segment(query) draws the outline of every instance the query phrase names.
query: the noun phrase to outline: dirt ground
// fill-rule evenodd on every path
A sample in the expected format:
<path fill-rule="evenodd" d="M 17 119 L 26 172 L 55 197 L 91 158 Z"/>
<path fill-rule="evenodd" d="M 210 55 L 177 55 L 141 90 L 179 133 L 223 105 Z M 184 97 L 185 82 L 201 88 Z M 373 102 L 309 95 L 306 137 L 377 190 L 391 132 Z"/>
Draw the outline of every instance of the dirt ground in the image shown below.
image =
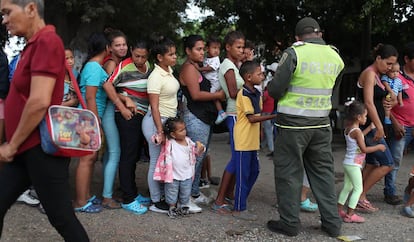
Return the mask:
<path fill-rule="evenodd" d="M 143 215 L 137 215 L 121 210 L 105 210 L 98 214 L 88 214 L 78 213 L 77 215 L 89 234 L 91 241 L 336 241 L 336 239 L 327 237 L 320 229 L 319 213 L 301 213 L 302 231 L 297 237 L 289 237 L 271 232 L 264 226 L 269 219 L 278 219 L 278 212 L 274 205 L 276 201 L 273 172 L 273 162 L 264 155 L 269 152 L 263 149 L 260 153 L 261 172 L 250 196 L 248 205 L 249 209 L 260 217 L 257 221 L 249 222 L 236 219 L 230 215 L 218 215 L 214 213 L 207 207 L 202 207 L 204 212 L 177 219 L 170 219 L 166 215 L 149 212 Z M 380 181 L 367 196 L 380 210 L 374 214 L 363 214 L 367 221 L 362 224 L 343 224 L 342 235 L 356 235 L 368 241 L 414 241 L 414 220 L 400 215 L 401 206 L 392 206 L 385 203 L 382 196 L 383 181 Z M 20 204 L 15 204 L 5 217 L 2 237 L 0 241 L 62 241 L 62 239 L 49 223 L 46 215 L 41 214 L 37 209 Z M 221 176 L 223 169 L 229 158 L 228 134 L 213 134 L 211 147 L 212 165 L 212 172 L 214 176 Z M 340 134 L 334 136 L 333 149 L 335 159 L 337 192 L 341 189 L 343 176 L 342 161 L 345 149 L 343 139 Z M 403 165 L 399 172 L 397 185 L 400 196 L 407 181 L 409 171 L 413 163 L 414 151 L 405 156 Z M 137 182 L 139 191 L 147 196 L 146 174 L 149 163 L 139 162 L 137 168 Z M 93 192 L 99 195 L 101 191 L 102 179 L 100 162 L 97 162 L 92 187 Z M 202 190 L 208 196 L 215 197 L 217 186 L 212 186 L 208 189 Z M 73 173 L 76 160 L 71 163 L 71 181 L 73 185 Z"/>

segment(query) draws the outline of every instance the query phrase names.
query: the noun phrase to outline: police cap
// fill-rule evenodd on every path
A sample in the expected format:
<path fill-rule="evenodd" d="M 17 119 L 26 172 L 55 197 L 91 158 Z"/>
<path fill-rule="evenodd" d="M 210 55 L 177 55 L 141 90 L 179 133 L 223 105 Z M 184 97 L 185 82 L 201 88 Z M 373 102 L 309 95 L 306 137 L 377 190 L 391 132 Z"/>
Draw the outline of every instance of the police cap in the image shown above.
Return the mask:
<path fill-rule="evenodd" d="M 317 21 L 314 19 L 310 17 L 305 17 L 298 21 L 297 25 L 296 23 L 295 34 L 296 36 L 300 36 L 305 34 L 314 33 L 320 32 L 320 27 Z"/>

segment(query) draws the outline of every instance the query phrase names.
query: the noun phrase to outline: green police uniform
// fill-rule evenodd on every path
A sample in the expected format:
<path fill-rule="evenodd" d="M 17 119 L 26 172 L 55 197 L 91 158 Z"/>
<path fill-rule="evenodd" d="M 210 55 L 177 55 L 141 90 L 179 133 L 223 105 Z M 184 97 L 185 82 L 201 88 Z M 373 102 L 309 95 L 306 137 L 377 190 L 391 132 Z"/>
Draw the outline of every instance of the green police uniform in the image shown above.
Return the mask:
<path fill-rule="evenodd" d="M 304 169 L 306 170 L 312 190 L 318 203 L 323 228 L 331 234 L 339 233 L 341 225 L 341 220 L 338 214 L 336 204 L 337 200 L 334 179 L 334 165 L 331 147 L 331 130 L 329 116 L 332 91 L 337 77 L 345 66 L 335 48 L 328 45 L 320 38 L 314 38 L 301 42 L 297 42 L 284 52 L 274 77 L 268 86 L 269 94 L 276 99 L 279 99 L 278 106 L 278 115 L 276 121 L 278 132 L 275 143 L 274 156 L 275 182 L 281 223 L 287 231 L 298 232 L 300 225 L 299 212 Z"/>

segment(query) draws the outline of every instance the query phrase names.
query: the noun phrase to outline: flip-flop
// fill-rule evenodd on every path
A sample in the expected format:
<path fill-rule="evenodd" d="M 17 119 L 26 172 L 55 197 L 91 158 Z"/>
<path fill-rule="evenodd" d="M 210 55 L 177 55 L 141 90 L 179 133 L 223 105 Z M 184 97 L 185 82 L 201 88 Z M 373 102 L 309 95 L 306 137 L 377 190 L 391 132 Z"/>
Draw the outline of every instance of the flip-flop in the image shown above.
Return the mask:
<path fill-rule="evenodd" d="M 75 208 L 74 209 L 75 212 L 94 213 L 98 213 L 102 211 L 102 207 L 101 205 L 93 204 L 92 202 L 88 201 L 85 205 L 81 207 Z"/>
<path fill-rule="evenodd" d="M 225 200 L 228 204 L 233 205 L 234 203 L 234 199 L 228 198 L 230 197 L 225 197 Z"/>
<path fill-rule="evenodd" d="M 106 209 L 119 209 L 121 208 L 121 204 L 112 199 L 108 202 L 104 203 L 102 203 L 102 207 Z"/>
<path fill-rule="evenodd" d="M 218 205 L 214 202 L 211 206 L 212 211 L 218 214 L 223 215 L 230 215 L 232 213 L 231 208 L 229 204 L 226 204 Z"/>
<path fill-rule="evenodd" d="M 300 207 L 302 211 L 309 212 L 314 212 L 318 209 L 318 205 L 314 203 L 311 202 L 309 198 L 307 198 L 307 199 L 300 203 Z"/>

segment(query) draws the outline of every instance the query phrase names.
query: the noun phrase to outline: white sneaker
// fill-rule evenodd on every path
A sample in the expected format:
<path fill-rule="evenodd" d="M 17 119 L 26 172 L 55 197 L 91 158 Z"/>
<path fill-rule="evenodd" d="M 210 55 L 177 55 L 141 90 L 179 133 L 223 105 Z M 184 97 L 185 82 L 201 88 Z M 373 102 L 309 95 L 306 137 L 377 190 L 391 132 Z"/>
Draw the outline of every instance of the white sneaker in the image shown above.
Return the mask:
<path fill-rule="evenodd" d="M 192 201 L 197 204 L 208 205 L 209 205 L 209 204 L 211 201 L 211 199 L 207 197 L 202 193 L 200 191 L 200 193 L 199 197 L 195 198 L 192 198 Z"/>
<path fill-rule="evenodd" d="M 149 210 L 153 212 L 159 213 L 163 213 L 167 214 L 168 212 L 168 211 L 157 208 L 155 205 L 152 205 L 148 207 Z"/>
<path fill-rule="evenodd" d="M 191 198 L 189 203 L 190 204 L 186 205 L 189 209 L 189 213 L 200 213 L 202 212 L 202 208 L 201 208 L 198 206 L 193 202 L 193 198 Z"/>
<path fill-rule="evenodd" d="M 29 194 L 30 192 L 29 188 L 28 190 L 27 190 L 17 198 L 16 202 L 23 203 L 33 207 L 38 206 L 40 203 L 40 201 Z"/>

